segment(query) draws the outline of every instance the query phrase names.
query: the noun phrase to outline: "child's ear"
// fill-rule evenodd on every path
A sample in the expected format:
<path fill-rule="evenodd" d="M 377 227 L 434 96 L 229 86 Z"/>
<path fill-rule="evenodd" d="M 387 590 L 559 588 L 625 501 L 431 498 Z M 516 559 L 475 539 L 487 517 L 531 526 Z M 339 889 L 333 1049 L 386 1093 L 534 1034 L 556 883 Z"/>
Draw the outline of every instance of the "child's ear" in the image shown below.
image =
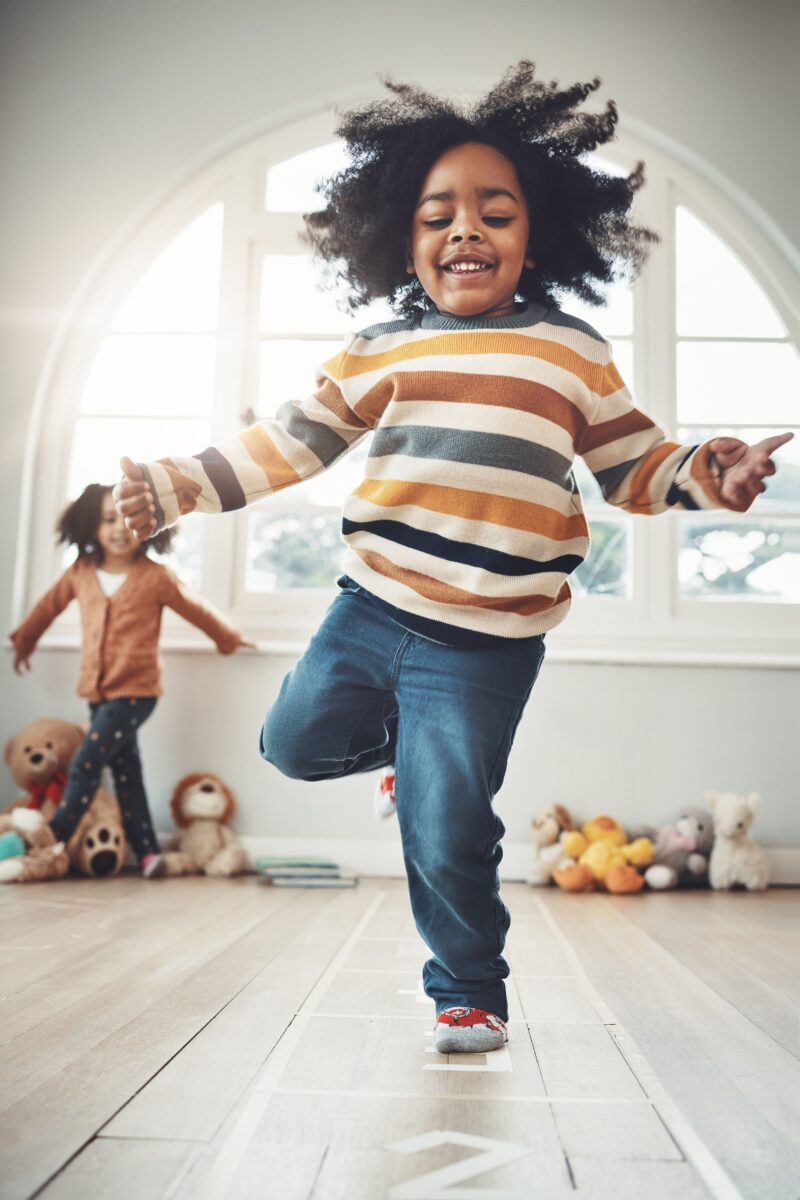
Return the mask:
<path fill-rule="evenodd" d="M 532 269 L 536 266 L 536 260 L 533 255 L 533 251 L 529 250 L 528 254 L 524 261 L 525 268 Z"/>
<path fill-rule="evenodd" d="M 408 274 L 412 275 L 416 274 L 413 257 L 411 250 L 411 242 L 409 238 L 404 238 L 404 249 L 406 264 L 406 270 Z"/>

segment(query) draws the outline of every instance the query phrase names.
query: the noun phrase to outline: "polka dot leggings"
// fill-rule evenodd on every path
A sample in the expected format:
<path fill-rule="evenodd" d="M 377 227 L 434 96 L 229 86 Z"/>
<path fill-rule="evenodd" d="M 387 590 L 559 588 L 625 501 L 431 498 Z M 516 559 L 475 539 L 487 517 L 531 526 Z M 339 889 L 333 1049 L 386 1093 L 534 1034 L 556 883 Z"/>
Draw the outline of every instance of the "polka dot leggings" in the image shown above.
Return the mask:
<path fill-rule="evenodd" d="M 152 713 L 157 703 L 156 697 L 116 699 L 90 705 L 91 727 L 72 761 L 62 799 L 51 822 L 51 828 L 58 839 L 65 842 L 71 837 L 84 814 L 100 782 L 102 767 L 110 767 L 127 839 L 139 860 L 159 850 L 147 802 L 137 742 L 138 729 Z"/>

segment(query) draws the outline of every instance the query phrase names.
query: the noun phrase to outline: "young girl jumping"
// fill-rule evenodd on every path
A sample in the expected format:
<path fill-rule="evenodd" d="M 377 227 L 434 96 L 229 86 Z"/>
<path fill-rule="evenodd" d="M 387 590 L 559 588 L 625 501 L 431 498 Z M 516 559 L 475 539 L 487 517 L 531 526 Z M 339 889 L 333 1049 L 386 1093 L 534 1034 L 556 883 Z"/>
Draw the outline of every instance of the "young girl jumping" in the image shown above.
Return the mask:
<path fill-rule="evenodd" d="M 493 1050 L 507 1041 L 506 961 L 501 957 L 510 917 L 498 894 L 503 825 L 493 809 L 517 727 L 543 660 L 545 632 L 565 620 L 570 604 L 569 576 L 586 556 L 590 538 L 572 465 L 582 455 L 610 503 L 634 513 L 721 507 L 745 512 L 775 468 L 769 456 L 790 434 L 750 446 L 728 437 L 697 446 L 676 444 L 634 404 L 601 333 L 559 309 L 556 295 L 570 293 L 598 305 L 598 286 L 638 272 L 654 235 L 633 223 L 628 213 L 644 171 L 620 179 L 592 168 L 584 155 L 612 138 L 617 117 L 612 101 L 600 115 L 578 111 L 600 81 L 566 88 L 537 81 L 532 63 L 522 62 L 478 104 L 462 110 L 417 88 L 388 84 L 396 96 L 345 114 L 337 132 L 346 142 L 353 164 L 322 184 L 327 207 L 306 217 L 307 239 L 331 274 L 348 285 L 351 308 L 383 296 L 400 319 L 363 329 L 319 369 L 314 393 L 195 457 L 122 464 L 126 476 L 115 491 L 118 508 L 137 537 L 151 536 L 191 509 L 209 513 L 235 510 L 325 469 L 372 432 L 364 479 L 344 503 L 342 532 L 347 546 L 340 593 L 266 716 L 261 737 L 261 754 L 289 777 L 314 781 L 393 766 L 397 808 L 414 918 L 432 956 L 424 967 L 424 987 L 436 1005 L 435 1048 L 443 1052 Z"/>
<path fill-rule="evenodd" d="M 167 529 L 141 543 L 129 532 L 114 506 L 111 487 L 92 483 L 63 513 L 57 525 L 58 541 L 77 547 L 77 559 L 42 598 L 11 637 L 14 648 L 14 669 L 19 675 L 30 668 L 30 657 L 41 635 L 74 597 L 79 603 L 82 628 L 82 646 L 78 694 L 89 700 L 91 725 L 71 764 L 64 792 L 50 826 L 58 839 L 64 842 L 72 835 L 99 785 L 102 767 L 110 766 L 126 835 L 146 878 L 162 874 L 163 867 L 147 801 L 137 743 L 138 730 L 154 709 L 161 691 L 158 643 L 163 607 L 170 607 L 209 636 L 224 655 L 250 644 L 203 601 L 189 595 L 171 570 L 147 558 L 149 548 L 163 553 L 170 546 L 172 531 Z"/>

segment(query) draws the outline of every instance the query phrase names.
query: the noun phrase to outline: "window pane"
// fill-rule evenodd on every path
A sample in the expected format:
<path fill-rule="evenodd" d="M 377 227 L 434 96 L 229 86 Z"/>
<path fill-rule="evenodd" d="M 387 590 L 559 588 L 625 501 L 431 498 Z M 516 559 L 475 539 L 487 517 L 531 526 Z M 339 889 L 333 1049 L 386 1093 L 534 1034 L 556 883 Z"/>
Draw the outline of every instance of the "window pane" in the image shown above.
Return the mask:
<path fill-rule="evenodd" d="M 676 315 L 678 336 L 785 337 L 787 333 L 784 323 L 752 274 L 727 245 L 688 209 L 679 206 L 676 210 Z"/>
<path fill-rule="evenodd" d="M 190 515 L 181 520 L 174 532 L 171 548 L 165 556 L 152 554 L 154 560 L 162 562 L 176 572 L 182 581 L 189 587 L 196 591 L 200 591 L 202 584 L 202 556 L 206 523 L 202 516 Z"/>
<path fill-rule="evenodd" d="M 143 274 L 118 312 L 112 326 L 114 332 L 203 332 L 215 330 L 217 324 L 219 281 L 224 206 L 217 202 L 181 232 Z"/>
<path fill-rule="evenodd" d="M 624 520 L 604 520 L 590 521 L 592 547 L 588 559 L 570 576 L 570 583 L 575 596 L 608 596 L 627 599 L 631 593 L 630 550 L 629 525 Z"/>
<path fill-rule="evenodd" d="M 198 416 L 210 414 L 213 396 L 215 340 L 212 336 L 195 335 L 171 337 L 162 335 L 153 336 L 118 335 L 107 338 L 102 344 L 89 373 L 81 402 L 81 412 L 87 414 Z"/>
<path fill-rule="evenodd" d="M 345 152 L 344 142 L 338 140 L 295 156 L 269 168 L 266 177 L 265 208 L 273 212 L 306 212 L 315 211 L 324 206 L 321 198 L 316 194 L 314 186 L 317 181 L 343 169 L 351 161 Z"/>
<path fill-rule="evenodd" d="M 336 292 L 321 289 L 319 272 L 308 255 L 268 255 L 264 256 L 262 267 L 260 317 L 260 329 L 265 332 L 286 333 L 343 333 L 349 330 L 358 330 L 376 322 L 395 319 L 387 305 L 381 301 L 365 306 L 352 316 L 341 312 L 336 306 Z"/>
<path fill-rule="evenodd" d="M 343 348 L 342 340 L 266 340 L 261 343 L 259 392 L 256 411 L 260 417 L 273 415 L 279 406 L 289 400 L 305 398 L 316 389 L 315 374 L 317 367 L 337 354 Z"/>
<path fill-rule="evenodd" d="M 607 337 L 633 334 L 633 298 L 630 286 L 623 284 L 616 284 L 606 291 L 606 304 L 602 307 L 591 307 L 572 295 L 564 295 L 560 302 L 562 310 L 583 320 L 603 335 Z"/>
<path fill-rule="evenodd" d="M 248 592 L 269 592 L 283 589 L 332 587 L 339 573 L 344 547 L 340 534 L 341 518 L 338 513 L 274 512 L 264 509 L 250 514 L 247 529 L 247 564 L 245 585 Z"/>
<path fill-rule="evenodd" d="M 68 481 L 68 496 L 73 499 L 91 482 L 114 483 L 120 478 L 119 458 L 124 454 L 136 461 L 146 461 L 174 454 L 184 456 L 196 453 L 208 446 L 210 427 L 208 421 L 168 420 L 143 420 L 85 417 L 78 420 L 74 436 Z"/>
<path fill-rule="evenodd" d="M 779 449 L 773 456 L 777 469 L 776 475 L 766 480 L 767 491 L 758 497 L 749 511 L 768 512 L 770 508 L 795 508 L 800 510 L 800 427 L 792 431 L 795 439 Z M 777 430 L 752 427 L 727 427 L 714 428 L 704 427 L 683 427 L 678 429 L 677 438 L 682 442 L 699 444 L 715 437 L 726 436 L 736 437 L 752 445 L 775 434 Z"/>
<path fill-rule="evenodd" d="M 686 597 L 716 600 L 726 599 L 800 603 L 800 521 L 754 520 L 750 517 L 728 518 L 715 514 L 681 518 L 681 547 L 678 566 L 681 592 Z"/>
<path fill-rule="evenodd" d="M 724 424 L 751 424 L 756 420 L 779 424 L 797 425 L 800 408 L 800 356 L 791 344 L 725 343 L 679 343 L 677 352 L 678 419 L 683 423 L 719 425 Z"/>

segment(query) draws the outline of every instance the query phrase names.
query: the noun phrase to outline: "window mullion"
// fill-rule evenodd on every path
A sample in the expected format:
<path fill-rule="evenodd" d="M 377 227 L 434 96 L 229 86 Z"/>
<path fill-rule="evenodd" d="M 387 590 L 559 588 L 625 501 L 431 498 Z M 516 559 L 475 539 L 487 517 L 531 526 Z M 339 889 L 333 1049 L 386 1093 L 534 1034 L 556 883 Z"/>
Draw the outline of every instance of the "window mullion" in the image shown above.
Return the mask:
<path fill-rule="evenodd" d="M 669 178 L 664 173 L 650 171 L 646 220 L 661 235 L 661 244 L 654 249 L 634 294 L 635 332 L 635 372 L 637 396 L 643 408 L 672 435 L 676 422 L 676 377 L 674 355 L 675 306 L 675 245 L 673 208 Z M 673 522 L 665 515 L 634 521 L 634 595 L 641 596 L 643 619 L 649 631 L 659 636 L 666 633 L 676 601 L 674 581 L 676 577 Z"/>
<path fill-rule="evenodd" d="M 211 433 L 214 443 L 239 431 L 244 389 L 247 320 L 248 244 L 245 231 L 251 203 L 251 171 L 245 163 L 227 181 L 224 195 L 225 205 L 220 282 L 220 292 Z M 234 603 L 235 532 L 232 518 L 207 521 L 203 562 L 203 588 L 210 601 L 229 609 Z"/>

